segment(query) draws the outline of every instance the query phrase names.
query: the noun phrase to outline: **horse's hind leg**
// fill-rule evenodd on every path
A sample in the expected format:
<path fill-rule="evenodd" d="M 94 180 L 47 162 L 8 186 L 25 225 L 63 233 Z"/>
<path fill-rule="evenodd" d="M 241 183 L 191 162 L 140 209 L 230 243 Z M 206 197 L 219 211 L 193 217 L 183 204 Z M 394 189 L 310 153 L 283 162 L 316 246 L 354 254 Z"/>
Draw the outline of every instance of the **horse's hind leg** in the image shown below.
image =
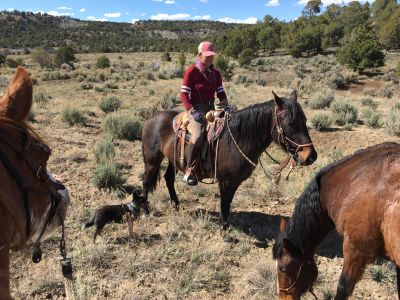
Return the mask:
<path fill-rule="evenodd" d="M 175 170 L 173 163 L 169 162 L 167 169 L 164 175 L 164 176 L 169 193 L 171 201 L 172 202 L 175 204 L 175 208 L 178 209 L 179 209 L 179 205 L 180 203 L 178 198 L 176 192 L 174 185 L 176 173 Z"/>
<path fill-rule="evenodd" d="M 361 277 L 365 269 L 368 259 L 367 254 L 357 249 L 357 247 L 345 238 L 343 245 L 344 261 L 342 271 L 336 293 L 335 300 L 343 300 L 348 299 L 351 295 L 354 289 L 355 285 Z"/>

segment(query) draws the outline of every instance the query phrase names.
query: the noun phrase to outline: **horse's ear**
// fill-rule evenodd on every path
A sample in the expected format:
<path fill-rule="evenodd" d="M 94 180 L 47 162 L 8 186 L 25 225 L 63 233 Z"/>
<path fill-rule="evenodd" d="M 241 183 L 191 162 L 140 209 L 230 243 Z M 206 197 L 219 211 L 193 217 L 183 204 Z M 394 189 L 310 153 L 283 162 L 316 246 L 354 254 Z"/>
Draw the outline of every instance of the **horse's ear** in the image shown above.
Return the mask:
<path fill-rule="evenodd" d="M 285 217 L 281 217 L 280 220 L 280 232 L 283 233 L 287 225 L 288 219 Z"/>
<path fill-rule="evenodd" d="M 32 82 L 26 70 L 18 66 L 14 77 L 11 81 L 3 98 L 0 103 L 0 115 L 1 115 L 19 122 L 24 120 L 27 116 L 31 108 L 32 104 Z"/>
<path fill-rule="evenodd" d="M 273 92 L 275 91 L 272 91 L 272 93 L 274 97 L 274 101 L 276 105 L 277 105 L 279 109 L 284 109 L 284 103 L 282 99 Z"/>
<path fill-rule="evenodd" d="M 297 92 L 298 91 L 294 90 L 291 92 L 290 99 L 290 100 L 295 101 L 297 101 Z"/>

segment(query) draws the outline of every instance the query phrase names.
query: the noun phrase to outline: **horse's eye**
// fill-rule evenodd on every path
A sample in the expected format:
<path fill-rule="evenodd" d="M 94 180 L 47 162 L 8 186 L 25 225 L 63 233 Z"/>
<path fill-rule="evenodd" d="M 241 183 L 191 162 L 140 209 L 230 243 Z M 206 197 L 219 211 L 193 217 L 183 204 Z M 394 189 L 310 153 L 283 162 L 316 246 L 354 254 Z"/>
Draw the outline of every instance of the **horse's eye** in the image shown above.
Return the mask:
<path fill-rule="evenodd" d="M 279 267 L 279 269 L 280 271 L 285 273 L 287 269 L 286 267 Z"/>

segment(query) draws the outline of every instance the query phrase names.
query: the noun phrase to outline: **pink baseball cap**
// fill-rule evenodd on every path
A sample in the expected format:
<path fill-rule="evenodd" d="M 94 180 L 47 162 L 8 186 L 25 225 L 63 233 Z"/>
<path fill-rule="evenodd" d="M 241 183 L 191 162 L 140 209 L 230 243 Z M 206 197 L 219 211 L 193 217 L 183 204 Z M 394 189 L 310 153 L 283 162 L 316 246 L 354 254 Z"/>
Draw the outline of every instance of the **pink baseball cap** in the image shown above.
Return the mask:
<path fill-rule="evenodd" d="M 216 53 L 213 46 L 211 42 L 206 41 L 201 43 L 200 44 L 198 47 L 198 51 L 199 55 L 200 53 L 204 56 L 212 56 L 216 54 Z"/>

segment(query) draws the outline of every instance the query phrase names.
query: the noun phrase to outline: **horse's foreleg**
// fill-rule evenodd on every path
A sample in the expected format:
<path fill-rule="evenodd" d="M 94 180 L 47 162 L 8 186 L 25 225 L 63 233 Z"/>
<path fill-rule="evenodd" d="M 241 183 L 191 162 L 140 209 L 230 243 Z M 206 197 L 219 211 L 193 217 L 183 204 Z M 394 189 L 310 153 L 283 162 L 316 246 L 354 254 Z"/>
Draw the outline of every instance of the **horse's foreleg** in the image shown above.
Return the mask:
<path fill-rule="evenodd" d="M 164 176 L 169 193 L 171 201 L 172 202 L 175 204 L 175 208 L 178 210 L 179 209 L 179 205 L 180 203 L 176 193 L 176 191 L 174 186 L 175 178 L 176 173 L 175 170 L 173 163 L 169 162 L 167 169 L 164 175 Z"/>
<path fill-rule="evenodd" d="M 344 262 L 341 275 L 339 281 L 335 298 L 335 300 L 343 300 L 348 299 L 351 295 L 354 289 L 355 285 L 361 277 L 365 269 L 368 260 L 367 255 L 363 252 L 359 250 L 350 242 L 345 238 L 343 244 Z"/>
<path fill-rule="evenodd" d="M 225 230 L 229 227 L 228 218 L 229 216 L 231 203 L 234 195 L 238 186 L 235 186 L 231 183 L 227 181 L 220 181 L 219 188 L 220 186 L 221 201 L 220 222 L 222 226 L 222 229 Z"/>

